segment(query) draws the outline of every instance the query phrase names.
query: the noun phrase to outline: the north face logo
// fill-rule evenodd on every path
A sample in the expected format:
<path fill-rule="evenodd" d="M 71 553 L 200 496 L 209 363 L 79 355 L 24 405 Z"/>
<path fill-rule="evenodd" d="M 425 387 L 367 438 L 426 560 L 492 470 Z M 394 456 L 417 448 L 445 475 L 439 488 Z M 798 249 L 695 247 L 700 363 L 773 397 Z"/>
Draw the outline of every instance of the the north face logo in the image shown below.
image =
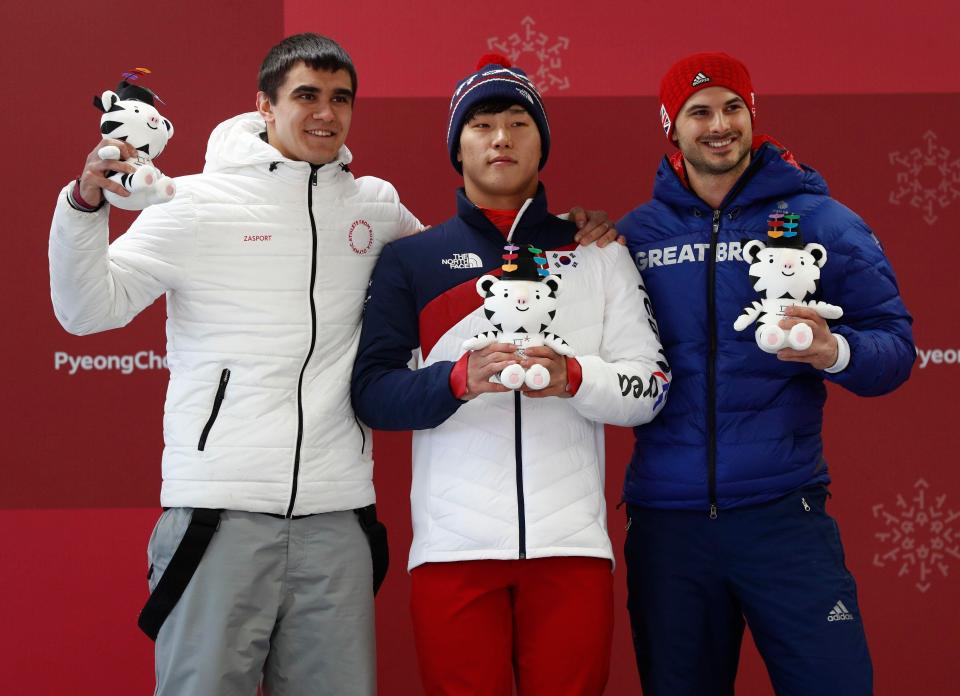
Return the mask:
<path fill-rule="evenodd" d="M 443 259 L 440 262 L 452 269 L 459 269 L 482 268 L 482 261 L 478 255 L 474 253 L 456 253 L 451 258 Z"/>
<path fill-rule="evenodd" d="M 692 81 L 691 86 L 695 87 L 710 81 L 711 79 L 710 77 L 699 71 Z"/>

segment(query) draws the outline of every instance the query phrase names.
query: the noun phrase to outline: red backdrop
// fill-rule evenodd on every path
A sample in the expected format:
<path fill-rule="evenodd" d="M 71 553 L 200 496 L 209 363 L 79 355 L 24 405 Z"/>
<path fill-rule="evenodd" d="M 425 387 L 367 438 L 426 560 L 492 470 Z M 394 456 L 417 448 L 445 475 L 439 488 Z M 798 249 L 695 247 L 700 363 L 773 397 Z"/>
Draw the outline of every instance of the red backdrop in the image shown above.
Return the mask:
<path fill-rule="evenodd" d="M 658 158 L 665 152 L 654 96 L 659 75 L 677 56 L 696 50 L 727 50 L 750 65 L 758 94 L 758 130 L 772 134 L 825 175 L 835 196 L 863 215 L 884 242 L 913 315 L 920 356 L 909 383 L 892 396 L 865 401 L 831 389 L 825 442 L 835 481 L 832 508 L 843 530 L 848 564 L 856 575 L 876 669 L 878 694 L 952 694 L 960 609 L 960 481 L 951 396 L 960 384 L 960 337 L 953 311 L 939 311 L 936 301 L 959 290 L 955 266 L 960 240 L 953 228 L 960 206 L 960 75 L 951 38 L 960 11 L 946 2 L 900 2 L 867 14 L 858 3 L 809 2 L 773 13 L 761 0 L 717 1 L 707 9 L 621 0 L 603 5 L 525 0 L 514 9 L 454 9 L 449 3 L 421 0 L 403 5 L 358 2 L 338 12 L 305 0 L 260 2 L 254 10 L 228 0 L 171 5 L 146 17 L 124 17 L 130 5 L 112 0 L 93 0 L 87 10 L 73 3 L 11 7 L 0 30 L 6 103 L 1 118 L 11 146 L 3 173 L 8 258 L 3 279 L 3 479 L 0 490 L 0 658 L 6 692 L 43 694 L 148 693 L 152 688 L 151 644 L 135 628 L 135 616 L 145 596 L 145 544 L 158 510 L 162 396 L 166 378 L 163 369 L 71 370 L 70 358 L 164 354 L 162 301 L 124 330 L 79 339 L 63 333 L 51 314 L 45 240 L 55 196 L 97 140 L 92 95 L 114 85 L 123 69 L 147 65 L 177 134 L 158 164 L 173 175 L 199 170 L 207 135 L 217 121 L 253 106 L 256 70 L 264 52 L 286 33 L 314 29 L 340 39 L 356 61 L 361 80 L 350 142 L 357 174 L 374 174 L 394 182 L 408 206 L 429 223 L 451 215 L 457 178 L 447 160 L 443 141 L 449 89 L 491 48 L 511 55 L 544 87 L 555 145 L 544 178 L 556 210 L 578 202 L 619 216 L 649 195 Z M 392 696 L 420 695 L 407 610 L 409 436 L 376 434 L 378 504 L 390 525 L 395 565 L 377 602 L 381 694 Z M 617 571 L 617 626 L 610 695 L 640 692 L 628 639 L 623 572 Z M 608 432 L 608 494 L 615 547 L 623 545 L 623 516 L 614 509 L 632 436 L 612 427 Z M 747 647 L 739 681 L 743 694 L 771 693 L 760 659 Z M 111 222 L 118 233 L 132 217 L 114 211 Z"/>

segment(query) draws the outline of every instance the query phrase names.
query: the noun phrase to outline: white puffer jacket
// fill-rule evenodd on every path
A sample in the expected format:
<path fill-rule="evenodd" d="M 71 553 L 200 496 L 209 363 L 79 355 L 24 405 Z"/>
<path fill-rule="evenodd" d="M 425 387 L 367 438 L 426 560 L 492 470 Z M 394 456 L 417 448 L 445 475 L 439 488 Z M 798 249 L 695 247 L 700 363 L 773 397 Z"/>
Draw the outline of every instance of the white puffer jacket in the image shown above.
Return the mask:
<path fill-rule="evenodd" d="M 337 161 L 316 169 L 307 163 L 288 160 L 259 137 L 266 128 L 257 114 L 244 114 L 219 125 L 210 137 L 204 174 L 178 178 L 175 200 L 146 209 L 124 235 L 108 245 L 108 210 L 84 214 L 66 203 L 70 185 L 61 194 L 54 217 L 49 247 L 53 304 L 58 321 L 73 334 L 87 334 L 123 326 L 164 292 L 167 298 L 167 347 L 170 379 L 165 406 L 162 505 L 218 508 L 297 515 L 356 508 L 374 502 L 370 433 L 356 422 L 350 403 L 350 375 L 359 336 L 359 323 L 370 274 L 383 244 L 421 228 L 389 183 L 370 177 L 355 179 L 346 168 L 352 157 L 344 146 Z"/>

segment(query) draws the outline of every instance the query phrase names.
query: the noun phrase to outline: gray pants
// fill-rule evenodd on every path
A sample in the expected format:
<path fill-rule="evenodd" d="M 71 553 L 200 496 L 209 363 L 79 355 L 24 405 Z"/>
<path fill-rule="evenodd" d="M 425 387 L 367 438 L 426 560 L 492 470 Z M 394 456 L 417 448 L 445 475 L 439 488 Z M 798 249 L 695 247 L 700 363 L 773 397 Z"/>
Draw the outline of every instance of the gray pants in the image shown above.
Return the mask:
<path fill-rule="evenodd" d="M 156 696 L 255 696 L 261 679 L 264 696 L 372 695 L 376 692 L 372 568 L 369 545 L 353 511 L 327 513 L 291 520 L 253 513 L 227 511 L 186 591 L 160 630 L 156 643 Z M 181 540 L 191 516 L 191 509 L 173 508 L 162 513 L 148 545 L 148 559 L 153 568 L 149 586 L 152 591 Z"/>

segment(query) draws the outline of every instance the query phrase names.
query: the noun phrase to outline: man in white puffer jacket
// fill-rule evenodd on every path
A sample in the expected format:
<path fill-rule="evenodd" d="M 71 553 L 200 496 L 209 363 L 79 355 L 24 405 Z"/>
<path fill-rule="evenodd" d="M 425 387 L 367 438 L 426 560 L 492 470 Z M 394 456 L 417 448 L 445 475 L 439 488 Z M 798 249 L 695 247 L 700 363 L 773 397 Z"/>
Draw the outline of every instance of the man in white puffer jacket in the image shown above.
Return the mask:
<path fill-rule="evenodd" d="M 355 181 L 348 168 L 351 156 L 345 145 L 357 80 L 350 58 L 334 41 L 307 33 L 287 39 L 271 50 L 260 69 L 259 113 L 241 115 L 220 125 L 211 135 L 204 174 L 179 178 L 175 200 L 146 209 L 124 235 L 109 245 L 108 208 L 103 206 L 103 189 L 125 195 L 104 176 L 108 170 L 128 171 L 128 164 L 98 159 L 97 148 L 113 143 L 132 156 L 128 144 L 109 140 L 95 148 L 80 179 L 62 190 L 54 216 L 50 244 L 52 298 L 58 319 L 70 333 L 87 334 L 123 326 L 165 292 L 170 383 L 165 406 L 162 504 L 165 508 L 149 544 L 151 590 L 166 606 L 148 631 L 156 637 L 157 695 L 254 694 L 261 679 L 265 694 L 373 694 L 375 687 L 372 555 L 355 511 L 374 504 L 369 434 L 355 421 L 349 399 L 349 376 L 358 339 L 360 314 L 370 273 L 383 244 L 422 228 L 389 183 L 368 176 Z M 176 572 L 163 576 L 183 538 L 206 532 L 210 542 L 200 547 L 185 589 L 168 594 Z"/>

